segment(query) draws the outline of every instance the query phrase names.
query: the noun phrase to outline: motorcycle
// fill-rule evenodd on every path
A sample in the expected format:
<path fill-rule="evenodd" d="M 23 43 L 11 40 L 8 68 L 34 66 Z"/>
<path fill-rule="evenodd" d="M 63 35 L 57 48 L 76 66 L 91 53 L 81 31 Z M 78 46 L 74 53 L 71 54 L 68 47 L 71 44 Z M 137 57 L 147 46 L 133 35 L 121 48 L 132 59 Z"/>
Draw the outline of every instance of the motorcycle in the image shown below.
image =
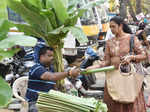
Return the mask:
<path fill-rule="evenodd" d="M 35 58 L 31 55 L 33 55 L 30 49 L 30 51 L 29 51 L 22 49 L 12 57 L 11 61 L 7 62 L 7 66 L 8 64 L 10 68 L 9 67 L 10 71 L 9 74 L 6 75 L 5 79 L 9 84 L 10 82 L 10 86 L 12 86 L 15 80 L 20 77 L 24 76 L 28 76 L 29 69 L 35 64 L 33 60 Z"/>

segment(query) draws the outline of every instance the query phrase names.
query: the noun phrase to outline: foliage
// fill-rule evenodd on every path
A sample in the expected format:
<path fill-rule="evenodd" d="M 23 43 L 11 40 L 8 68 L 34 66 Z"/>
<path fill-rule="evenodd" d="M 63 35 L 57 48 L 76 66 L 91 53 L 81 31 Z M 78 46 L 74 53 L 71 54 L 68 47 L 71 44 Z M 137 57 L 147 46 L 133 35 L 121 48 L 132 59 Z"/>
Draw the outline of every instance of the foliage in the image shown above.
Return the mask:
<path fill-rule="evenodd" d="M 82 98 L 75 96 L 70 95 L 60 92 L 52 90 L 51 89 L 49 93 L 40 93 L 39 96 L 37 103 L 38 108 L 39 112 L 50 112 L 54 110 L 56 111 L 54 112 L 67 112 L 65 111 L 72 112 L 107 112 L 108 109 L 107 108 L 106 104 L 104 104 L 104 103 L 93 98 Z"/>
<path fill-rule="evenodd" d="M 7 57 L 8 57 L 8 58 L 13 56 L 17 51 L 18 53 L 18 49 L 17 49 L 8 50 L 8 48 L 12 48 L 12 47 L 17 45 L 24 46 L 35 46 L 35 45 L 37 41 L 35 38 L 29 36 L 17 35 L 9 36 L 9 39 L 8 36 L 9 28 L 13 26 L 14 25 L 7 20 L 1 19 L 0 22 L 0 46 L 1 44 L 0 49 L 0 61 Z"/>
<path fill-rule="evenodd" d="M 6 83 L 4 79 L 3 80 L 1 76 L 0 79 L 0 107 L 3 107 L 7 105 L 8 103 L 8 101 L 9 103 L 12 97 L 12 92 L 10 86 Z"/>
<path fill-rule="evenodd" d="M 7 49 L 10 48 L 11 48 L 16 45 L 25 46 L 34 46 L 36 44 L 37 40 L 35 38 L 27 36 L 19 35 L 10 36 L 8 37 L 9 28 L 13 26 L 14 25 L 7 20 L 5 20 L 1 19 L 0 22 L 0 46 L 1 44 L 0 49 L 0 60 L 1 62 L 4 58 L 8 57 L 8 58 L 13 56 L 15 53 L 19 51 L 20 50 L 16 48 L 16 49 L 14 48 L 10 50 Z M 0 107 L 2 107 L 6 106 L 11 99 L 12 97 L 12 93 L 11 89 L 7 83 L 0 77 Z M 0 75 L 4 75 L 2 74 L 0 74 Z"/>
<path fill-rule="evenodd" d="M 0 5 L 0 18 L 3 18 L 7 19 L 8 17 L 7 10 L 6 5 L 7 7 L 6 2 L 6 0 L 1 0 Z"/>

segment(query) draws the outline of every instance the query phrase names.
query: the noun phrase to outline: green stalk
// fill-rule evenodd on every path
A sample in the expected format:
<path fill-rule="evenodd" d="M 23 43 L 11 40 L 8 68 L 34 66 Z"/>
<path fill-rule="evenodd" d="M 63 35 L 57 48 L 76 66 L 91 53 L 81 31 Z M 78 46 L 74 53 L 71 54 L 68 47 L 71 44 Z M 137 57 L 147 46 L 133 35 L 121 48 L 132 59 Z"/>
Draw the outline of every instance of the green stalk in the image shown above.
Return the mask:
<path fill-rule="evenodd" d="M 83 74 L 88 74 L 100 72 L 104 72 L 114 70 L 116 68 L 113 66 L 107 66 L 109 67 L 97 68 L 99 69 L 86 70 L 81 71 L 81 74 L 85 75 Z"/>
<path fill-rule="evenodd" d="M 58 45 L 54 45 L 53 46 L 52 41 L 48 40 L 48 37 L 47 39 L 49 46 L 53 47 L 54 49 L 54 64 L 55 72 L 63 72 L 64 71 L 64 67 L 62 59 L 63 59 L 62 51 L 62 47 L 63 45 L 62 40 L 58 40 L 60 41 L 56 44 Z M 63 84 L 64 84 L 64 80 L 61 80 L 56 82 L 57 83 L 57 87 L 60 91 L 64 91 Z M 56 37 L 54 38 L 58 38 L 60 37 Z"/>

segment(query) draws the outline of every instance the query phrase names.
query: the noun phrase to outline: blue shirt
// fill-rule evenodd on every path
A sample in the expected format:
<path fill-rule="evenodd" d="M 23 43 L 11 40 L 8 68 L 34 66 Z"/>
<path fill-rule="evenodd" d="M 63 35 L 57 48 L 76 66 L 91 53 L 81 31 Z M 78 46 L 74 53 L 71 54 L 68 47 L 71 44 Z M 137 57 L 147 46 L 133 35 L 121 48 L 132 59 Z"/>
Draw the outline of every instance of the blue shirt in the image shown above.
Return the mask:
<path fill-rule="evenodd" d="M 29 102 L 36 102 L 38 98 L 38 92 L 47 92 L 51 89 L 53 89 L 55 84 L 57 83 L 53 81 L 47 81 L 43 80 L 40 78 L 42 74 L 48 71 L 42 64 L 37 63 L 37 64 L 32 67 L 29 72 L 28 88 L 27 89 L 26 96 L 26 100 Z M 49 68 L 49 72 L 54 72 L 54 70 L 52 66 Z"/>
<path fill-rule="evenodd" d="M 45 42 L 42 38 L 38 38 L 38 40 L 37 44 L 34 48 L 34 59 L 35 63 L 39 63 L 39 52 L 42 47 L 46 46 Z"/>

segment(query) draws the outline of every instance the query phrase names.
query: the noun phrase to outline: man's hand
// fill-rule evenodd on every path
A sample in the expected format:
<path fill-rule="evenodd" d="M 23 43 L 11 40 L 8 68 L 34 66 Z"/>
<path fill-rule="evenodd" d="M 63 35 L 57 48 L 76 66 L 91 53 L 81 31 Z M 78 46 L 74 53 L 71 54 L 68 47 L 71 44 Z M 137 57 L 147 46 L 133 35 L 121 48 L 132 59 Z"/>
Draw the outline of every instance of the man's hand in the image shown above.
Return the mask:
<path fill-rule="evenodd" d="M 80 69 L 71 69 L 69 72 L 69 74 L 73 77 L 77 77 L 80 73 Z"/>

